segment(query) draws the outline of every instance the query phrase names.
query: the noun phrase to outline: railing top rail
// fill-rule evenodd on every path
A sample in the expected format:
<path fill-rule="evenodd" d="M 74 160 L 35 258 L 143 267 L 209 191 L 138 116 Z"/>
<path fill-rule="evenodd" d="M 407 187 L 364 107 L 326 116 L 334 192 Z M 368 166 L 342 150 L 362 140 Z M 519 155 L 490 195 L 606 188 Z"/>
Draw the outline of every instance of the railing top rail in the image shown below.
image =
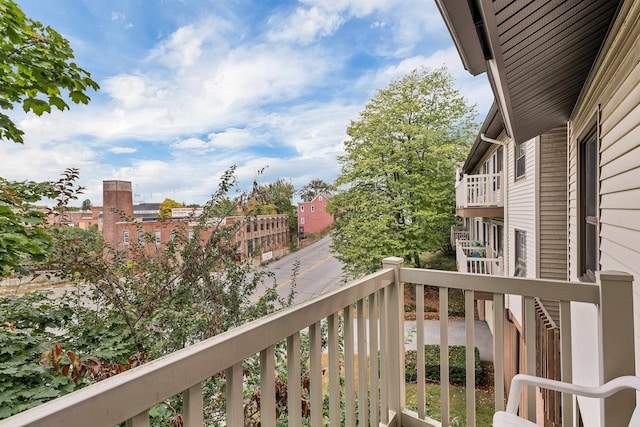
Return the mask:
<path fill-rule="evenodd" d="M 312 299 L 256 320 L 153 361 L 1 421 L 0 427 L 19 426 L 40 426 L 63 425 L 67 427 L 84 427 L 90 419 L 91 426 L 112 426 L 131 418 L 158 403 L 183 391 L 311 325 L 392 283 L 394 279 L 394 269 L 386 268 Z"/>
<path fill-rule="evenodd" d="M 599 295 L 599 287 L 594 284 L 578 282 L 568 282 L 564 281 L 487 275 L 409 268 L 400 268 L 400 281 L 407 283 L 485 292 L 497 294 L 507 294 L 563 301 L 572 301 L 598 304 L 600 300 Z"/>

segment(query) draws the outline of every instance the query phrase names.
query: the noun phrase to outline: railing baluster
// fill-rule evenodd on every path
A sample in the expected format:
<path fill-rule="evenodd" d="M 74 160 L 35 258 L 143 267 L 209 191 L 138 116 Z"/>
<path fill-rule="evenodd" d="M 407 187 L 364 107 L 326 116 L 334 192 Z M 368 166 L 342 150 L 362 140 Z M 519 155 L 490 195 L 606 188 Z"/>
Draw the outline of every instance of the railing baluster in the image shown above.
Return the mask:
<path fill-rule="evenodd" d="M 377 293 L 375 292 L 369 296 L 369 354 L 370 396 L 370 415 L 371 425 L 375 426 L 379 424 L 379 380 L 378 357 L 378 340 L 377 299 Z"/>
<path fill-rule="evenodd" d="M 536 329 L 535 321 L 536 317 L 535 304 L 535 299 L 532 297 L 524 297 L 524 321 L 525 357 L 526 374 L 532 375 L 536 375 Z M 536 420 L 536 389 L 529 385 L 526 389 L 526 411 L 527 419 L 533 422 Z"/>
<path fill-rule="evenodd" d="M 310 391 L 311 423 L 312 427 L 321 427 L 323 423 L 322 380 L 322 372 L 321 359 L 322 355 L 321 338 L 321 328 L 319 322 L 309 326 L 310 354 Z"/>
<path fill-rule="evenodd" d="M 338 340 L 338 324 L 336 315 L 333 314 L 328 317 L 328 343 L 329 371 L 329 416 L 330 426 L 339 426 L 341 422 L 341 391 L 339 365 Z"/>
<path fill-rule="evenodd" d="M 494 340 L 493 344 L 494 374 L 495 411 L 503 411 L 505 406 L 504 371 L 504 294 L 494 294 L 493 298 L 494 316 Z"/>
<path fill-rule="evenodd" d="M 380 332 L 380 368 L 381 372 L 380 397 L 380 407 L 381 417 L 380 422 L 386 425 L 389 421 L 388 390 L 390 370 L 389 372 L 388 355 L 389 347 L 386 333 L 388 326 L 386 300 L 387 296 L 385 288 L 381 289 L 379 294 Z"/>
<path fill-rule="evenodd" d="M 183 397 L 183 401 L 184 427 L 202 427 L 203 423 L 203 410 L 202 383 L 199 383 L 182 393 Z"/>
<path fill-rule="evenodd" d="M 471 427 L 475 427 L 476 424 L 475 415 L 475 342 L 474 338 L 475 332 L 474 327 L 475 323 L 474 312 L 474 291 L 468 290 L 464 292 L 465 298 L 465 322 L 466 344 L 466 397 L 467 419 L 467 426 Z"/>
<path fill-rule="evenodd" d="M 276 427 L 276 416 L 275 385 L 274 377 L 275 369 L 275 363 L 274 346 L 271 346 L 260 352 L 260 385 L 261 389 L 260 400 L 260 415 L 261 427 Z"/>
<path fill-rule="evenodd" d="M 572 358 L 571 335 L 571 313 L 570 309 L 571 303 L 568 301 L 560 301 L 560 352 L 561 374 L 561 381 L 571 383 L 572 381 Z M 562 426 L 573 426 L 573 396 L 568 393 L 562 393 L 561 401 L 562 409 Z"/>
<path fill-rule="evenodd" d="M 225 373 L 226 381 L 226 389 L 225 393 L 226 397 L 227 414 L 226 421 L 228 427 L 240 427 L 244 426 L 243 403 L 243 369 L 242 362 L 233 365 L 231 368 L 226 369 Z"/>
<path fill-rule="evenodd" d="M 416 306 L 415 310 L 416 316 L 416 343 L 417 365 L 417 386 L 418 408 L 418 415 L 421 419 L 425 417 L 426 400 L 425 395 L 425 353 L 424 349 L 425 345 L 424 341 L 424 286 L 420 285 L 414 285 L 415 292 Z"/>
<path fill-rule="evenodd" d="M 357 325 L 358 329 L 357 333 L 358 347 L 358 415 L 359 425 L 364 426 L 368 425 L 368 397 L 367 370 L 367 358 L 366 317 L 364 307 L 364 300 L 360 299 L 357 303 Z"/>
<path fill-rule="evenodd" d="M 345 389 L 345 425 L 348 427 L 356 427 L 355 390 L 355 379 L 354 356 L 354 344 L 355 344 L 352 306 L 348 306 L 343 309 L 344 317 L 344 340 L 343 349 L 344 353 Z"/>
<path fill-rule="evenodd" d="M 125 425 L 127 426 L 125 427 L 149 427 L 149 411 L 147 410 L 126 421 Z"/>
<path fill-rule="evenodd" d="M 300 353 L 300 334 L 296 333 L 287 338 L 287 374 L 288 378 L 287 391 L 287 399 L 289 427 L 301 427 L 302 423 L 301 404 L 301 376 Z"/>
<path fill-rule="evenodd" d="M 448 324 L 448 288 L 442 287 L 439 290 L 440 346 L 440 356 L 441 412 L 442 427 L 448 427 L 450 414 L 449 393 L 449 379 Z"/>

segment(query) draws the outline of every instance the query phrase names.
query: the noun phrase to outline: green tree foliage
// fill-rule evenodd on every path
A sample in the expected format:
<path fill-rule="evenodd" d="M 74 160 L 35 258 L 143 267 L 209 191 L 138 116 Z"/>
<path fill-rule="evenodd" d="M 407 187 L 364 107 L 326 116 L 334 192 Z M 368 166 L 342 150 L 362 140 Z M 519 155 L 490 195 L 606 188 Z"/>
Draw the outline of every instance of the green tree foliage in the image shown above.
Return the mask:
<path fill-rule="evenodd" d="M 167 219 L 172 217 L 172 208 L 184 208 L 184 205 L 174 200 L 169 198 L 165 198 L 160 204 L 159 213 L 159 217 L 162 218 Z"/>
<path fill-rule="evenodd" d="M 81 210 L 86 211 L 91 210 L 92 206 L 91 200 L 90 199 L 86 199 L 82 202 L 81 209 Z"/>
<path fill-rule="evenodd" d="M 0 109 L 5 110 L 13 109 L 14 104 L 21 104 L 24 111 L 40 115 L 51 112 L 52 106 L 62 111 L 70 108 L 65 97 L 76 103 L 87 104 L 90 99 L 86 93 L 89 89 L 98 90 L 98 84 L 90 78 L 90 74 L 72 62 L 73 52 L 67 40 L 54 30 L 26 17 L 19 7 L 11 0 L 3 0 L 0 5 Z M 6 114 L 0 112 L 0 138 L 22 143 L 24 134 Z"/>
<path fill-rule="evenodd" d="M 75 186 L 75 182 L 78 178 L 78 171 L 74 169 L 67 169 L 58 181 L 36 182 L 31 181 L 13 182 L 0 178 L 0 277 L 6 277 L 14 274 L 23 275 L 31 273 L 37 263 L 44 262 L 51 248 L 51 237 L 46 228 L 62 221 L 66 207 L 69 201 L 75 199 L 83 191 L 82 187 Z M 57 205 L 51 209 L 40 208 L 35 205 L 43 199 L 57 199 Z"/>
<path fill-rule="evenodd" d="M 314 179 L 300 189 L 298 193 L 304 202 L 311 202 L 317 195 L 321 193 L 327 196 L 334 194 L 337 190 L 336 186 L 327 183 L 320 179 Z"/>
<path fill-rule="evenodd" d="M 249 262 L 238 259 L 235 237 L 243 228 L 243 222 L 223 223 L 217 208 L 226 200 L 229 190 L 236 186 L 236 177 L 232 168 L 222 177 L 219 189 L 205 205 L 190 238 L 187 227 L 193 220 L 180 223 L 169 242 L 157 246 L 153 235 L 146 235 L 144 244 L 133 244 L 125 250 L 117 250 L 97 240 L 94 246 L 84 244 L 74 235 L 69 234 L 57 240 L 56 257 L 52 257 L 50 267 L 73 280 L 94 285 L 91 289 L 100 306 L 118 316 L 126 326 L 131 342 L 139 352 L 144 352 L 151 358 L 158 357 L 219 333 L 274 310 L 278 306 L 287 302 L 278 299 L 275 289 L 270 288 L 256 304 L 250 304 L 249 299 L 260 284 L 271 277 L 267 272 L 253 270 Z M 137 224 L 131 217 L 122 219 Z"/>
<path fill-rule="evenodd" d="M 379 269 L 381 259 L 387 256 L 402 256 L 409 265 L 420 266 L 420 254 L 443 248 L 448 240 L 449 227 L 454 221 L 454 195 L 455 164 L 463 160 L 477 128 L 473 121 L 475 110 L 454 87 L 452 78 L 446 68 L 433 71 L 422 69 L 414 71 L 380 91 L 370 100 L 356 121 L 352 121 L 347 129 L 348 139 L 345 143 L 345 155 L 339 157 L 342 171 L 335 184 L 346 188 L 332 197 L 329 203 L 330 212 L 337 217 L 332 229 L 333 247 L 339 257 L 355 275 Z"/>

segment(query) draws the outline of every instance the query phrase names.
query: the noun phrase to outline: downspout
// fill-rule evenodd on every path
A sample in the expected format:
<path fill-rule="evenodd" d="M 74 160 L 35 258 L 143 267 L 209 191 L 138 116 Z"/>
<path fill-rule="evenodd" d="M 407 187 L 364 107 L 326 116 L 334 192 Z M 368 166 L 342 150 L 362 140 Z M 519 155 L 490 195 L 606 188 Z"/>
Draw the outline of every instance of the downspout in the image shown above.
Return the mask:
<path fill-rule="evenodd" d="M 503 274 L 507 275 L 509 263 L 509 238 L 508 234 L 509 232 L 508 223 L 509 219 L 508 212 L 508 186 L 507 171 L 508 167 L 507 162 L 507 143 L 499 140 L 487 137 L 483 132 L 480 135 L 481 140 L 493 144 L 498 145 L 503 147 L 503 175 L 502 179 L 503 201 L 503 207 L 504 211 L 503 220 L 504 225 L 503 226 L 504 233 L 503 238 L 504 247 L 503 260 L 504 263 L 503 268 Z M 508 298 L 505 298 L 505 308 L 508 308 Z"/>

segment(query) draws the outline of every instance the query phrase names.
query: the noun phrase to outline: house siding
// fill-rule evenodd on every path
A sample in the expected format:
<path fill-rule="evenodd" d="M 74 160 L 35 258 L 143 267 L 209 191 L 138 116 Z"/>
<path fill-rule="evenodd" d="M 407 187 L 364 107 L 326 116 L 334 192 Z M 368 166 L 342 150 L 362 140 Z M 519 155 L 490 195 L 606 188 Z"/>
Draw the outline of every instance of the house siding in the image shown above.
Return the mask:
<path fill-rule="evenodd" d="M 508 219 L 505 238 L 508 242 L 508 261 L 505 266 L 506 276 L 514 276 L 516 260 L 515 253 L 515 230 L 526 231 L 526 258 L 527 268 L 526 277 L 537 278 L 537 259 L 536 182 L 537 176 L 536 161 L 537 147 L 540 138 L 535 138 L 526 142 L 526 175 L 515 180 L 515 149 L 513 141 L 506 148 L 508 153 L 506 165 L 507 173 L 505 180 L 509 180 L 507 210 L 506 216 Z M 507 296 L 507 305 L 515 318 L 520 325 L 524 324 L 522 317 L 522 303 L 520 297 Z"/>
<path fill-rule="evenodd" d="M 595 65 L 591 76 L 574 111 L 570 124 L 569 161 L 569 266 L 570 279 L 578 279 L 579 272 L 578 197 L 578 142 L 582 132 L 592 126 L 594 117 L 599 114 L 599 258 L 600 270 L 621 270 L 634 275 L 635 336 L 636 356 L 640 355 L 640 254 L 640 162 L 640 2 L 626 1 L 623 6 Z M 572 304 L 572 313 L 574 356 L 574 381 L 588 384 L 593 382 L 594 373 L 598 372 L 596 356 L 588 350 L 594 348 L 593 323 L 596 309 L 588 309 L 582 304 Z M 585 420 L 597 415 L 596 405 L 580 405 Z M 636 366 L 640 367 L 640 360 L 636 360 Z"/>
<path fill-rule="evenodd" d="M 540 137 L 539 186 L 539 277 L 548 279 L 567 280 L 567 145 L 566 141 L 567 135 L 565 126 L 554 129 Z"/>

